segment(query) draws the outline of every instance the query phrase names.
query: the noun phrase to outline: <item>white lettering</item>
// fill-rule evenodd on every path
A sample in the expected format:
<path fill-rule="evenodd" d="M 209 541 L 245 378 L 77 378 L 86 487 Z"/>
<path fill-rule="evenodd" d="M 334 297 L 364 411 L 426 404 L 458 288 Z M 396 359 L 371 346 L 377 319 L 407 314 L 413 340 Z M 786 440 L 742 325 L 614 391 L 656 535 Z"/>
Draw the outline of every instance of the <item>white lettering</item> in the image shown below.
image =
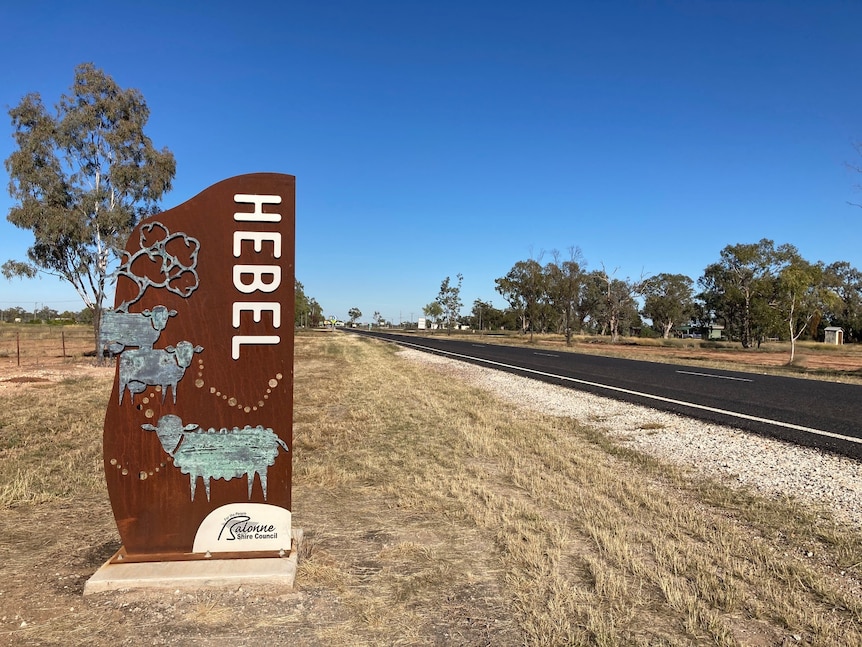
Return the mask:
<path fill-rule="evenodd" d="M 233 254 L 235 258 L 241 256 L 242 240 L 254 241 L 254 251 L 260 253 L 262 250 L 262 241 L 271 241 L 273 244 L 273 254 L 275 258 L 281 258 L 281 234 L 277 232 L 264 232 L 234 231 L 233 248 Z"/>
<path fill-rule="evenodd" d="M 233 285 L 238 292 L 248 295 L 256 292 L 273 293 L 280 287 L 282 276 L 281 266 L 275 265 L 238 264 L 233 266 Z M 274 223 L 281 222 L 281 215 L 277 213 L 263 213 L 264 205 L 277 205 L 283 203 L 280 195 L 234 194 L 235 203 L 253 205 L 253 212 L 234 212 L 234 221 L 241 222 Z M 263 242 L 272 243 L 272 258 L 281 258 L 282 248 L 282 238 L 280 232 L 235 231 L 233 238 L 233 256 L 238 259 L 242 254 L 244 242 L 252 242 L 255 254 L 263 253 Z M 281 322 L 281 304 L 278 300 L 270 302 L 257 301 L 249 302 L 232 302 L 232 326 L 239 329 L 242 319 L 242 312 L 251 312 L 254 323 L 261 323 L 263 311 L 272 312 L 272 326 L 279 329 Z M 280 343 L 280 335 L 236 335 L 232 337 L 231 350 L 233 360 L 239 359 L 242 345 L 272 345 Z"/>
<path fill-rule="evenodd" d="M 232 336 L 232 359 L 239 359 L 240 355 L 240 349 L 242 345 L 272 345 L 280 343 L 280 337 L 278 336 L 258 335 L 260 336 Z"/>
<path fill-rule="evenodd" d="M 235 221 L 258 222 L 281 222 L 281 215 L 273 213 L 263 213 L 262 208 L 263 204 L 280 204 L 282 200 L 281 196 L 273 195 L 235 194 L 234 199 L 236 203 L 249 203 L 254 205 L 254 211 L 251 213 L 238 212 L 234 214 Z"/>
<path fill-rule="evenodd" d="M 232 324 L 235 329 L 240 327 L 241 311 L 249 311 L 253 313 L 253 319 L 256 323 L 261 321 L 261 313 L 264 311 L 272 312 L 273 327 L 280 328 L 280 303 L 274 302 L 233 302 Z"/>
<path fill-rule="evenodd" d="M 268 293 L 274 292 L 280 286 L 281 278 L 281 267 L 272 265 L 235 265 L 233 268 L 233 280 L 235 288 L 246 295 L 257 291 Z M 244 275 L 249 275 L 253 277 L 250 283 L 246 283 L 242 280 Z M 263 280 L 263 276 L 271 276 L 273 280 L 268 282 Z"/>

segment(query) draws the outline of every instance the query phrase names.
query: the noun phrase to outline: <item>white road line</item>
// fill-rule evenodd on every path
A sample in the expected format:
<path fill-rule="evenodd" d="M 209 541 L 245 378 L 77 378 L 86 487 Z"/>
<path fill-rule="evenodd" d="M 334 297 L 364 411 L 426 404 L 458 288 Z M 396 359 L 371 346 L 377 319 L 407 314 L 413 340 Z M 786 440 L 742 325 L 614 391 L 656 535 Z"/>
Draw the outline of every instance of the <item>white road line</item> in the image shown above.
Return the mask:
<path fill-rule="evenodd" d="M 854 443 L 862 444 L 862 439 L 799 425 L 753 416 L 746 414 L 697 404 L 617 387 L 521 367 L 447 351 L 424 347 L 420 345 L 398 341 L 400 345 L 410 346 L 426 351 L 430 350 L 456 358 L 481 362 L 493 366 L 512 369 L 519 371 L 561 380 L 641 397 L 658 401 L 725 415 L 746 420 L 763 423 Z"/>
<path fill-rule="evenodd" d="M 698 372 L 686 371 L 677 370 L 676 373 L 696 376 L 737 381 L 750 382 L 754 381 L 751 379 L 720 375 L 703 373 Z"/>
<path fill-rule="evenodd" d="M 485 345 L 477 344 L 471 344 L 471 346 L 479 348 L 483 348 L 487 347 Z"/>
<path fill-rule="evenodd" d="M 559 355 L 547 353 L 539 352 L 533 352 L 534 355 L 550 357 L 558 358 L 560 356 Z"/>

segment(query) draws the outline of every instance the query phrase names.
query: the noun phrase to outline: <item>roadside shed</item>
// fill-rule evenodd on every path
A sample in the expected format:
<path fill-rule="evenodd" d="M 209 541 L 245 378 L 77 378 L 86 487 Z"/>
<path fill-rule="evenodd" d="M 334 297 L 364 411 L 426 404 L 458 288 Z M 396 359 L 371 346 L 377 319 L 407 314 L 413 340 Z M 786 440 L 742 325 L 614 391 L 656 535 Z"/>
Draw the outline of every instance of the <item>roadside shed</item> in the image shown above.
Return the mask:
<path fill-rule="evenodd" d="M 838 327 L 825 327 L 825 337 L 824 339 L 825 343 L 830 344 L 840 345 L 844 343 L 843 336 L 844 332 L 842 328 Z"/>

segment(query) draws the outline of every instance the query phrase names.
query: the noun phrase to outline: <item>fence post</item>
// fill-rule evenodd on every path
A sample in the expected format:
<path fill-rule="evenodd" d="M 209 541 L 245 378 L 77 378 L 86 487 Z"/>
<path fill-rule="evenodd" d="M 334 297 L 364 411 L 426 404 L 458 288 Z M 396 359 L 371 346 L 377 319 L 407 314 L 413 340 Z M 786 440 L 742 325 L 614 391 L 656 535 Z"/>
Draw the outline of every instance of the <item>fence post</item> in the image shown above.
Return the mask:
<path fill-rule="evenodd" d="M 63 358 L 65 359 L 66 358 L 65 337 L 65 332 L 62 328 L 61 330 L 62 348 Z"/>
<path fill-rule="evenodd" d="M 20 368 L 20 331 L 16 331 L 16 335 L 17 355 L 17 364 Z"/>

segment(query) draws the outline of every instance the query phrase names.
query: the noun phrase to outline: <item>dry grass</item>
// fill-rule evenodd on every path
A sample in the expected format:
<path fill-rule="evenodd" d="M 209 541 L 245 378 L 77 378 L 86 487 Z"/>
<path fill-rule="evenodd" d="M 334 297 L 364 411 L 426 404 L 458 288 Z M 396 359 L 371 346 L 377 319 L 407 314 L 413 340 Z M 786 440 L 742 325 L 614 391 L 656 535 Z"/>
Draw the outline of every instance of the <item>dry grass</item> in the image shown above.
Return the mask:
<path fill-rule="evenodd" d="M 294 523 L 306 531 L 295 593 L 245 590 L 160 596 L 120 594 L 80 598 L 81 583 L 111 551 L 110 511 L 99 494 L 101 466 L 93 464 L 108 387 L 108 380 L 31 389 L 33 398 L 0 396 L 0 478 L 39 496 L 12 494 L 0 509 L 0 638 L 14 644 L 232 644 L 373 645 L 776 645 L 795 643 L 822 645 L 862 644 L 862 537 L 831 522 L 825 513 L 692 479 L 680 471 L 612 442 L 602 433 L 577 421 L 539 416 L 494 399 L 489 394 L 400 358 L 393 346 L 337 333 L 316 333 L 297 337 L 295 370 Z M 70 421 L 88 407 L 99 410 L 72 433 Z M 53 447 L 61 446 L 76 467 L 65 468 Z M 75 400 L 78 407 L 55 404 Z"/>
<path fill-rule="evenodd" d="M 57 360 L 73 362 L 81 359 L 85 353 L 93 353 L 95 345 L 92 326 L 72 325 L 62 326 L 42 324 L 17 324 L 0 322 L 0 366 L 10 367 L 17 366 L 38 366 L 56 362 Z"/>
<path fill-rule="evenodd" d="M 112 372 L 106 369 L 100 380 L 69 378 L 57 383 L 25 383 L 4 392 L 0 401 L 0 509 L 25 503 L 38 504 L 82 495 L 93 496 L 105 488 L 102 473 L 101 432 Z"/>

